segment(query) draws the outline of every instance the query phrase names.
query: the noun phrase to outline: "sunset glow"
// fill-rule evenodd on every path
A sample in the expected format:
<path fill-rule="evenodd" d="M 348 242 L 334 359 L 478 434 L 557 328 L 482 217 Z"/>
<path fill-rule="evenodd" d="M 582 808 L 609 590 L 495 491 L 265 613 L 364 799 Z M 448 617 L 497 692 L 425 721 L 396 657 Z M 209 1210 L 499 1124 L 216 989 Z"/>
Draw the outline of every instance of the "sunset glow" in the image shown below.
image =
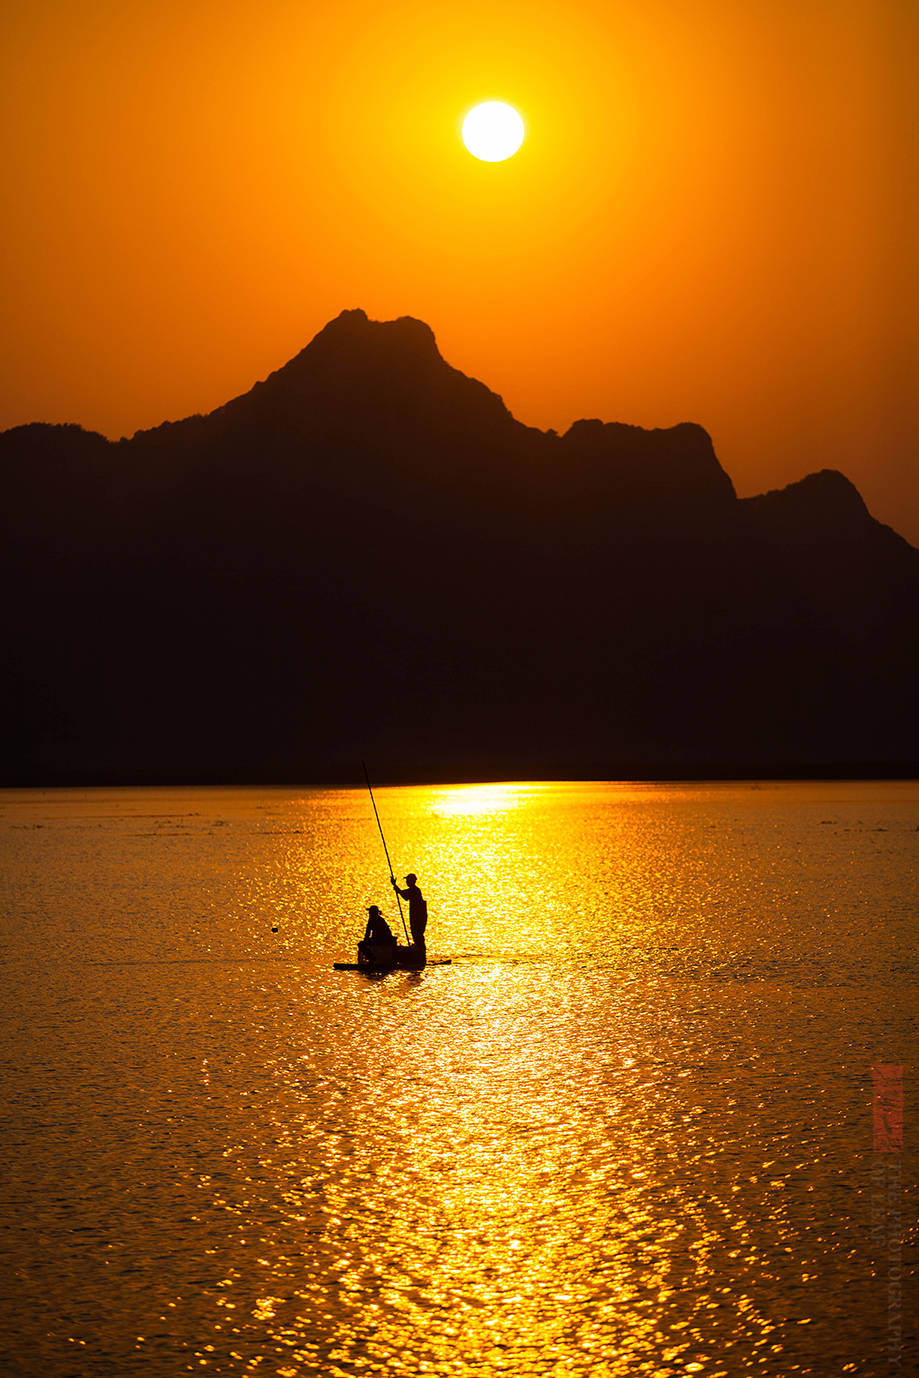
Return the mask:
<path fill-rule="evenodd" d="M 919 517 L 909 471 L 915 415 L 908 335 L 908 142 L 896 129 L 911 86 L 907 8 L 890 0 L 761 7 L 709 0 L 688 7 L 664 0 L 623 8 L 588 0 L 567 7 L 472 3 L 444 11 L 410 0 L 381 7 L 359 0 L 329 6 L 159 3 L 105 0 L 96 7 L 48 0 L 10 10 L 0 51 L 0 134 L 5 200 L 0 276 L 4 302 L 2 427 L 37 420 L 76 421 L 114 436 L 216 407 L 284 363 L 345 307 L 362 306 L 374 320 L 409 314 L 429 322 L 448 361 L 492 386 L 524 423 L 563 430 L 582 415 L 657 427 L 692 418 L 707 427 L 742 494 L 782 485 L 829 461 L 852 477 L 874 513 L 916 540 Z M 457 137 L 464 110 L 504 94 L 538 133 L 492 177 Z"/>

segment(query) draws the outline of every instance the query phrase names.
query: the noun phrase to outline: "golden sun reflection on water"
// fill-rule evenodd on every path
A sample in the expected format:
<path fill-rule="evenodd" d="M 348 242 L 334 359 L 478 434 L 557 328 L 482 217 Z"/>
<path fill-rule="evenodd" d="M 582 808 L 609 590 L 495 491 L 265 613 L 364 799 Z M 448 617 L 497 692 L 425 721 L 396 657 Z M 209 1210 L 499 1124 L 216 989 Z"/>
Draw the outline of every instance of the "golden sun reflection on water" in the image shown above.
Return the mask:
<path fill-rule="evenodd" d="M 431 943 L 455 964 L 372 980 L 331 967 L 352 949 L 363 903 L 388 900 L 388 873 L 367 797 L 361 791 L 124 793 L 102 814 L 100 802 L 40 804 L 39 831 L 18 801 L 4 853 L 14 922 L 0 1020 L 12 1072 L 0 1111 L 8 1152 L 10 1248 L 20 1289 L 5 1334 L 48 1378 L 97 1373 L 366 1378 L 631 1378 L 884 1372 L 886 1263 L 869 1241 L 872 1183 L 869 1064 L 879 1051 L 896 1060 L 915 1015 L 916 790 L 810 786 L 777 789 L 510 784 L 378 791 L 395 866 L 416 870 L 429 901 Z M 915 1189 L 904 1171 L 904 1220 Z M 69 1356 L 54 1349 L 65 1323 Z"/>
<path fill-rule="evenodd" d="M 552 786 L 529 782 L 525 783 L 498 783 L 455 786 L 434 790 L 428 806 L 432 813 L 447 817 L 481 817 L 518 808 L 532 801 Z"/>
<path fill-rule="evenodd" d="M 768 1132 L 750 1135 L 771 1080 L 791 1070 L 782 1053 L 764 1070 L 749 1044 L 756 1019 L 727 991 L 708 1004 L 662 1018 L 661 991 L 638 986 L 625 991 L 532 967 L 490 972 L 470 966 L 461 972 L 435 971 L 402 986 L 361 985 L 355 1019 L 344 1028 L 336 1000 L 327 1005 L 321 1040 L 305 1031 L 266 1065 L 262 1093 L 237 1123 L 215 1205 L 235 1218 L 221 1308 L 238 1353 L 254 1358 L 287 1353 L 301 1373 L 358 1374 L 632 1374 L 808 1372 L 798 1334 L 813 1322 L 816 1297 L 809 1283 L 852 1235 L 830 1232 L 814 1202 L 834 1193 L 848 1169 L 826 1126 L 842 1127 L 841 1105 L 813 1084 L 771 1089 Z"/>

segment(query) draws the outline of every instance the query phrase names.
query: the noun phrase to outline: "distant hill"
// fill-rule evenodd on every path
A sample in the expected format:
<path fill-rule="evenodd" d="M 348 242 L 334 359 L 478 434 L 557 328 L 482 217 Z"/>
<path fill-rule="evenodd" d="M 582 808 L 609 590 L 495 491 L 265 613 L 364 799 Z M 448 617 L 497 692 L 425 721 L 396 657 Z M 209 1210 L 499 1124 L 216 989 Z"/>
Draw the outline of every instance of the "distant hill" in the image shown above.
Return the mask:
<path fill-rule="evenodd" d="M 408 317 L 382 324 L 346 310 L 280 371 L 215 411 L 112 442 L 74 426 L 28 425 L 0 434 L 2 504 L 4 783 L 352 780 L 363 755 L 382 779 L 912 772 L 919 761 L 918 551 L 871 517 L 854 487 L 839 473 L 824 469 L 781 491 L 739 501 L 705 431 L 692 423 L 655 431 L 585 419 L 561 436 L 522 426 L 493 392 L 444 363 L 429 327 Z"/>

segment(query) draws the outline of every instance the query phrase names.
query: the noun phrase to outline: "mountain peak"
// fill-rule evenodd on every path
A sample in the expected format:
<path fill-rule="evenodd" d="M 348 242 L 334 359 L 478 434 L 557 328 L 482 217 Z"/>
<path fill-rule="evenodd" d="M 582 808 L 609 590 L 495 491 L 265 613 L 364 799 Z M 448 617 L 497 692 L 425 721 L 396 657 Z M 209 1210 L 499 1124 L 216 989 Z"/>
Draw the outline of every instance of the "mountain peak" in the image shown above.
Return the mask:
<path fill-rule="evenodd" d="M 335 352 L 342 347 L 350 352 L 360 347 L 373 352 L 397 352 L 441 358 L 433 331 L 424 321 L 407 315 L 388 321 L 372 320 L 362 308 L 345 309 L 321 330 L 300 354 L 314 357 L 330 349 Z"/>
<path fill-rule="evenodd" d="M 439 352 L 433 330 L 425 322 L 407 315 L 388 321 L 371 320 L 362 308 L 351 308 L 329 321 L 305 348 L 248 393 L 217 410 L 224 419 L 245 411 L 251 419 L 254 407 L 264 423 L 276 428 L 279 420 L 323 414 L 350 431 L 369 427 L 379 439 L 385 427 L 443 422 L 454 436 L 487 424 L 516 425 L 500 398 L 484 385 L 450 366 Z"/>
<path fill-rule="evenodd" d="M 816 529 L 832 530 L 838 533 L 850 533 L 872 527 L 872 519 L 863 499 L 853 484 L 839 471 L 825 468 L 777 490 L 773 490 L 744 500 L 748 510 L 768 517 L 769 522 L 780 524 L 784 531 L 797 530 L 803 539 L 810 539 Z"/>
<path fill-rule="evenodd" d="M 703 427 L 686 421 L 669 428 L 649 430 L 624 423 L 608 423 L 595 419 L 582 419 L 574 423 L 560 440 L 570 465 L 580 463 L 591 468 L 602 461 L 610 489 L 621 499 L 650 501 L 658 511 L 668 506 L 680 510 L 688 503 L 695 508 L 702 506 L 717 510 L 732 509 L 737 499 L 733 485 L 717 458 L 710 437 Z"/>

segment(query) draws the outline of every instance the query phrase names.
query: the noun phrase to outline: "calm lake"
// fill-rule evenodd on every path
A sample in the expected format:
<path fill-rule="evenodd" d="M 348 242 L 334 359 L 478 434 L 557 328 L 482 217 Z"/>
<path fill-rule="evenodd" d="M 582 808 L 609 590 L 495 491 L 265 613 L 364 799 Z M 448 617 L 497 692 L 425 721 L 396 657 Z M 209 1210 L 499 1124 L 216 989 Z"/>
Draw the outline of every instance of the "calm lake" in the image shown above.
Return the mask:
<path fill-rule="evenodd" d="M 154 789 L 0 792 L 2 1133 L 0 1369 L 4 1375 L 421 1375 L 879 1375 L 906 1370 L 916 1345 L 912 1092 L 919 969 L 919 784 L 523 784 L 377 790 L 377 802 L 397 874 L 415 870 L 429 905 L 428 948 L 454 964 L 377 978 L 332 971 L 333 961 L 352 960 L 370 903 L 399 923 L 367 791 Z M 905 1150 L 874 1152 L 871 1064 L 906 1064 Z"/>

